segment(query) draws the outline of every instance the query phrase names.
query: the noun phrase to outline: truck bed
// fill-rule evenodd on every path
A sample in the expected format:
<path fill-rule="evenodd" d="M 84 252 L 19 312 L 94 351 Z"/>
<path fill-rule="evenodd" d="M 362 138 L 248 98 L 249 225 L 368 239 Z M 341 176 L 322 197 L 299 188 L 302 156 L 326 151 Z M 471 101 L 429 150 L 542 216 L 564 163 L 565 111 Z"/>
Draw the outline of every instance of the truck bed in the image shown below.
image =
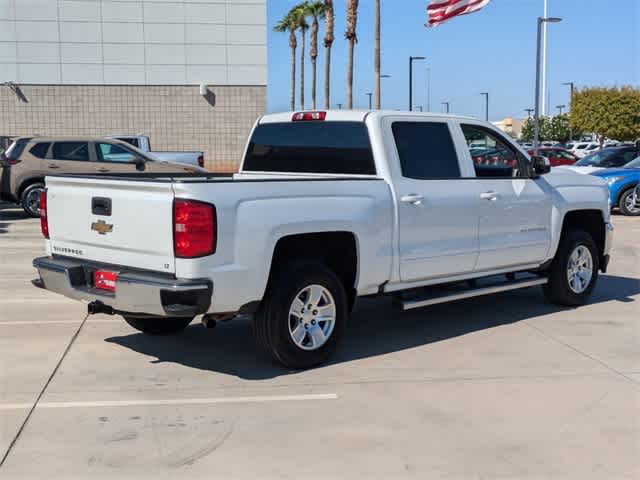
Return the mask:
<path fill-rule="evenodd" d="M 212 304 L 216 311 L 232 311 L 247 303 L 261 298 L 268 278 L 274 251 L 279 240 L 289 235 L 323 232 L 355 232 L 358 250 L 367 261 L 362 264 L 359 273 L 363 281 L 359 289 L 364 295 L 376 292 L 381 284 L 390 277 L 392 257 L 393 204 L 389 184 L 377 177 L 283 176 L 260 178 L 215 174 L 195 175 L 148 173 L 144 174 L 78 175 L 47 176 L 47 211 L 50 233 L 48 246 L 50 255 L 170 274 L 178 279 L 212 279 L 215 300 Z M 182 258 L 174 254 L 174 204 L 179 198 L 214 205 L 216 246 L 214 254 L 196 258 Z M 110 210 L 108 215 L 94 208 L 96 202 L 109 202 Z"/>

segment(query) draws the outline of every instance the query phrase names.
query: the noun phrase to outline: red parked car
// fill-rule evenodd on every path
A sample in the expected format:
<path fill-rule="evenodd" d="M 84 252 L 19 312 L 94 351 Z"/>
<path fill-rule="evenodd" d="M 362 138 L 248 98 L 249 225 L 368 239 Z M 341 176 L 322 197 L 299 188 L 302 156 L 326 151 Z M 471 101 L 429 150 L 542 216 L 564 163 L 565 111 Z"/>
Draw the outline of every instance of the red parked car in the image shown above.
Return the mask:
<path fill-rule="evenodd" d="M 538 149 L 539 155 L 543 156 L 549 159 L 552 167 L 563 165 L 573 165 L 580 158 L 569 151 L 565 149 L 557 147 L 544 147 Z M 529 150 L 529 154 L 533 156 L 534 150 Z"/>

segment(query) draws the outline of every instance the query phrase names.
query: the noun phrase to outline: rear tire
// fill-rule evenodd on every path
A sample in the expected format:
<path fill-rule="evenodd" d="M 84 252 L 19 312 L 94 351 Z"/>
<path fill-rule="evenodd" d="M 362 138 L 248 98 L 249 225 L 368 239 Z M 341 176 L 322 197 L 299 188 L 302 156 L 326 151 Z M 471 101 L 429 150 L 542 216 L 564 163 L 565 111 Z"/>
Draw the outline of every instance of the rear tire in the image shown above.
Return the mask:
<path fill-rule="evenodd" d="M 578 230 L 571 230 L 563 234 L 555 257 L 548 271 L 548 283 L 543 286 L 544 293 L 548 301 L 555 304 L 565 306 L 577 306 L 585 304 L 590 297 L 597 283 L 599 266 L 599 254 L 595 243 L 591 235 L 584 231 Z"/>
<path fill-rule="evenodd" d="M 36 218 L 40 216 L 40 193 L 45 190 L 45 185 L 42 183 L 35 183 L 28 186 L 22 193 L 20 203 L 24 211 L 31 217 Z"/>
<path fill-rule="evenodd" d="M 177 333 L 185 329 L 190 324 L 194 317 L 137 317 L 128 315 L 122 317 L 133 328 L 146 334 L 157 335 L 165 335 Z"/>
<path fill-rule="evenodd" d="M 344 286 L 336 274 L 324 264 L 314 260 L 298 260 L 285 265 L 272 278 L 260 309 L 254 318 L 253 330 L 258 346 L 287 368 L 304 369 L 316 366 L 328 360 L 336 348 L 345 331 L 348 317 L 348 301 Z"/>
<path fill-rule="evenodd" d="M 632 188 L 622 193 L 619 202 L 619 208 L 622 214 L 628 216 L 640 216 L 640 206 L 636 202 L 637 200 L 635 196 L 635 190 L 636 189 Z"/>

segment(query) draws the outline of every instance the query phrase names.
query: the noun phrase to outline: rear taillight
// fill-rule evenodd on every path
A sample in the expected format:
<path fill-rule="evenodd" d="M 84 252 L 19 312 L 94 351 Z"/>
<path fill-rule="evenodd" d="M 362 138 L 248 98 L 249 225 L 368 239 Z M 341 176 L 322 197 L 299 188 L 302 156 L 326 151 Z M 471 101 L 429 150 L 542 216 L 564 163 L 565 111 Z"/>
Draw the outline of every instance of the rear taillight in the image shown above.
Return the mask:
<path fill-rule="evenodd" d="M 45 189 L 40 192 L 40 223 L 42 235 L 47 239 L 49 239 L 49 232 L 47 212 L 47 190 Z"/>
<path fill-rule="evenodd" d="M 197 160 L 199 167 L 204 168 L 204 156 L 202 155 L 200 155 Z"/>
<path fill-rule="evenodd" d="M 174 230 L 174 253 L 177 258 L 194 258 L 209 255 L 215 253 L 217 236 L 216 211 L 213 205 L 206 203 L 192 200 L 176 199 L 174 203 L 174 216 L 173 220 Z"/>
<path fill-rule="evenodd" d="M 7 157 L 3 154 L 0 154 L 0 165 L 4 166 L 8 166 L 15 165 L 21 162 L 21 160 Z"/>
<path fill-rule="evenodd" d="M 292 121 L 324 121 L 326 118 L 326 112 L 322 111 L 317 112 L 300 112 L 294 113 L 292 117 Z"/>

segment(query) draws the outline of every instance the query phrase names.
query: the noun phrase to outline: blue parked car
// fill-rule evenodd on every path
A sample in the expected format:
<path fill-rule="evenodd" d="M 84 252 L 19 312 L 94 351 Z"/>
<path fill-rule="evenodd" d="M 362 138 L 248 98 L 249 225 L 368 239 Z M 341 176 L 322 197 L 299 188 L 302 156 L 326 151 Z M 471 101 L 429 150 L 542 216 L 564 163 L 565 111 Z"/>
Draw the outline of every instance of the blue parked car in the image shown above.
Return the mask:
<path fill-rule="evenodd" d="M 636 216 L 640 216 L 640 206 L 634 192 L 635 188 L 640 182 L 640 156 L 621 168 L 610 168 L 594 172 L 592 175 L 601 177 L 607 181 L 610 193 L 611 204 L 614 208 L 617 206 L 624 215 Z"/>

